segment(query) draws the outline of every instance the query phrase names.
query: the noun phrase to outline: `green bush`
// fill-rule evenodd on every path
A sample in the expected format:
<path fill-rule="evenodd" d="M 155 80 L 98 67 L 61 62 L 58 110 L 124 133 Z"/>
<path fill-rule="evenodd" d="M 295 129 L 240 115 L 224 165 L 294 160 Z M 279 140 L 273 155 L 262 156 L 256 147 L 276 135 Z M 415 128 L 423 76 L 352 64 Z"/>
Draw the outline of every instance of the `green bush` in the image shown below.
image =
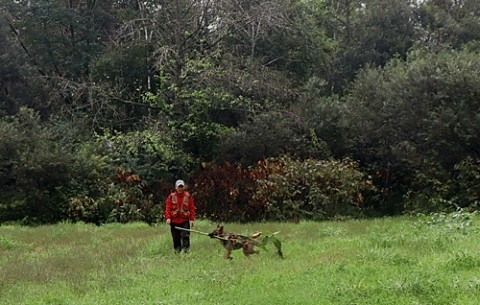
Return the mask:
<path fill-rule="evenodd" d="M 299 124 L 295 114 L 283 111 L 273 111 L 260 114 L 245 122 L 237 128 L 228 130 L 223 133 L 220 147 L 221 155 L 221 160 L 243 164 L 247 166 L 255 165 L 257 161 L 262 160 L 265 156 L 272 157 L 277 157 L 282 155 L 286 151 L 299 158 L 323 158 L 331 155 L 325 143 L 317 137 L 314 131 L 308 129 L 308 124 Z"/>
<path fill-rule="evenodd" d="M 406 213 L 419 213 L 452 212 L 459 208 L 478 209 L 480 201 L 480 161 L 476 159 L 468 158 L 455 165 L 453 175 L 444 170 L 437 164 L 433 163 L 429 163 L 421 170 L 417 171 L 408 191 L 404 197 Z"/>
<path fill-rule="evenodd" d="M 443 212 L 439 212 L 433 213 L 427 215 L 421 214 L 417 214 L 419 221 L 424 223 L 430 226 L 445 226 L 448 230 L 462 231 L 466 233 L 467 228 L 471 227 L 473 221 L 477 211 L 470 212 L 465 210 L 461 208 L 457 208 L 456 210 L 448 213 Z"/>
<path fill-rule="evenodd" d="M 358 170 L 358 164 L 349 159 L 338 161 L 333 160 L 323 161 L 311 159 L 300 161 L 283 156 L 258 162 L 256 166 L 246 169 L 240 166 L 231 164 L 219 165 L 207 165 L 204 170 L 193 178 L 193 183 L 199 216 L 218 221 L 231 221 L 290 220 L 308 219 L 319 220 L 343 217 L 356 217 L 361 215 L 364 208 L 364 192 L 375 190 L 370 180 L 363 173 Z"/>
<path fill-rule="evenodd" d="M 111 133 L 97 134 L 92 141 L 85 142 L 79 145 L 75 157 L 75 175 L 72 179 L 72 186 L 76 190 L 70 201 L 68 218 L 89 222 L 116 222 L 145 221 L 149 223 L 158 222 L 161 218 L 161 204 L 165 198 L 165 191 L 161 186 L 172 181 L 177 177 L 186 175 L 193 163 L 191 158 L 182 152 L 169 135 L 153 127 L 147 130 L 127 133 Z M 94 215 L 96 211 L 100 215 Z"/>
<path fill-rule="evenodd" d="M 384 210 L 388 212 L 402 212 L 398 207 L 400 202 L 398 194 L 407 194 L 405 212 L 420 210 L 425 212 L 452 207 L 448 201 L 456 201 L 453 197 L 455 182 L 450 180 L 454 175 L 454 166 L 469 156 L 478 156 L 480 118 L 478 111 L 480 92 L 480 64 L 476 51 L 435 50 L 428 48 L 416 48 L 408 54 L 407 60 L 393 59 L 384 67 L 366 67 L 359 74 L 348 93 L 339 105 L 339 119 L 338 130 L 341 139 L 331 138 L 328 142 L 336 154 L 343 145 L 342 152 L 352 156 L 362 164 L 372 169 L 372 176 L 376 171 L 387 173 L 382 182 L 378 181 L 376 185 L 384 188 L 383 194 Z"/>
<path fill-rule="evenodd" d="M 413 178 L 404 197 L 404 212 L 408 214 L 424 213 L 445 212 L 450 211 L 455 207 L 455 203 L 451 200 L 454 187 L 450 174 L 446 171 L 436 162 L 427 162 L 427 160 L 422 168 L 415 171 Z"/>
<path fill-rule="evenodd" d="M 104 205 L 96 200 L 90 197 L 86 196 L 82 196 L 78 197 L 74 197 L 70 198 L 67 214 L 69 219 L 75 222 L 82 221 L 88 223 L 94 223 L 98 225 L 106 222 L 108 218 L 109 211 L 113 209 L 113 206 L 109 207 Z"/>
<path fill-rule="evenodd" d="M 457 201 L 460 207 L 468 208 L 473 208 L 478 209 L 480 206 L 480 160 L 478 159 L 467 158 L 455 165 L 457 187 L 457 191 L 455 192 Z"/>
<path fill-rule="evenodd" d="M 302 161 L 292 159 L 288 157 L 281 157 L 265 161 L 263 165 L 267 174 L 265 179 L 257 181 L 257 190 L 254 196 L 255 200 L 267 202 L 267 218 L 274 220 L 289 220 L 308 219 L 319 220 L 346 217 L 357 217 L 362 215 L 362 208 L 364 208 L 364 192 L 375 190 L 369 178 L 358 169 L 358 164 L 350 159 L 345 159 L 341 161 L 333 160 L 318 160 L 310 159 Z"/>
<path fill-rule="evenodd" d="M 139 221 L 144 221 L 148 223 L 157 223 L 161 218 L 161 211 L 155 205 L 153 200 L 154 196 L 146 186 L 142 182 L 139 176 L 122 170 L 118 170 L 115 179 L 111 179 L 107 184 L 105 179 L 103 184 L 98 186 L 103 190 L 103 195 L 95 197 L 85 196 L 74 197 L 70 199 L 68 210 L 68 218 L 74 221 L 81 221 L 91 223 L 100 224 L 110 222 L 118 222 L 123 223 Z"/>
<path fill-rule="evenodd" d="M 174 138 L 157 126 L 153 126 L 148 130 L 126 133 L 114 133 L 106 132 L 94 136 L 82 137 L 79 123 L 52 120 L 43 122 L 38 114 L 31 110 L 24 108 L 15 117 L 5 117 L 0 120 L 0 221 L 21 221 L 26 224 L 53 223 L 67 219 L 98 223 L 110 221 L 119 221 L 123 222 L 143 220 L 152 223 L 161 218 L 159 210 L 154 204 L 164 200 L 165 194 L 160 186 L 190 172 L 193 162 L 191 157 L 182 152 Z M 142 182 L 128 183 L 116 180 L 115 175 L 119 168 L 142 177 Z"/>
<path fill-rule="evenodd" d="M 29 109 L 23 107 L 16 116 L 3 118 L 0 122 L 0 190 L 0 221 L 22 221 L 29 224 L 38 223 L 51 223 L 64 219 L 66 206 L 68 200 L 69 184 L 73 159 L 68 138 L 58 131 L 59 126 L 50 122 L 42 123 L 39 114 Z"/>

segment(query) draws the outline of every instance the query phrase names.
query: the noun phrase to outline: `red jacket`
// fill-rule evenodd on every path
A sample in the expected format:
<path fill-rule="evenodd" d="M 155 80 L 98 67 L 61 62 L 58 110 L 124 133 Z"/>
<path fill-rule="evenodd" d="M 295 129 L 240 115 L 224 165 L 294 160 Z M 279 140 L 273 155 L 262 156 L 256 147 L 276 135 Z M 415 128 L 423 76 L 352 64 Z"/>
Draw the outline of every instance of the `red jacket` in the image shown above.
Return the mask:
<path fill-rule="evenodd" d="M 175 191 L 168 196 L 166 201 L 165 208 L 165 219 L 171 219 L 171 223 L 175 224 L 179 224 L 189 220 L 194 221 L 195 219 L 195 210 L 194 201 L 193 197 L 189 193 L 185 191 L 181 193 Z"/>

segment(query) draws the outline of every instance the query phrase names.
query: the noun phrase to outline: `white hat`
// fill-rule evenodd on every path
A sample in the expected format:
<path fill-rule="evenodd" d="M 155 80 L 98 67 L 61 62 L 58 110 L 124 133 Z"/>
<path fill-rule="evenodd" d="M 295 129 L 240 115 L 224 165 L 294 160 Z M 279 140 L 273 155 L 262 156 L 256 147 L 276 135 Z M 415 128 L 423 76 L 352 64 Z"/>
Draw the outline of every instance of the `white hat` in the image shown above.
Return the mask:
<path fill-rule="evenodd" d="M 181 186 L 179 185 L 185 186 L 185 184 L 183 180 L 177 180 L 175 183 L 175 187 Z"/>

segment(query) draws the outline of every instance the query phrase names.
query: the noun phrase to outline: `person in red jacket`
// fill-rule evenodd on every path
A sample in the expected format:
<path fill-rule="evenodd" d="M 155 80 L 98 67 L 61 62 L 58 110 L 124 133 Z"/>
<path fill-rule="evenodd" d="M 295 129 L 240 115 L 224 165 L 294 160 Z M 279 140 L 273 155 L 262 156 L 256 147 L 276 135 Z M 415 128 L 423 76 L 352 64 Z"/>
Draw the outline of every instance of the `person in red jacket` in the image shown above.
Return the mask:
<path fill-rule="evenodd" d="M 167 197 L 165 207 L 165 215 L 166 223 L 170 225 L 174 249 L 176 253 L 180 253 L 183 250 L 186 254 L 190 249 L 190 232 L 177 229 L 174 227 L 179 227 L 189 229 L 194 226 L 195 214 L 195 209 L 194 200 L 190 193 L 186 191 L 186 186 L 183 180 L 177 180 L 175 183 L 175 191 L 173 192 Z"/>

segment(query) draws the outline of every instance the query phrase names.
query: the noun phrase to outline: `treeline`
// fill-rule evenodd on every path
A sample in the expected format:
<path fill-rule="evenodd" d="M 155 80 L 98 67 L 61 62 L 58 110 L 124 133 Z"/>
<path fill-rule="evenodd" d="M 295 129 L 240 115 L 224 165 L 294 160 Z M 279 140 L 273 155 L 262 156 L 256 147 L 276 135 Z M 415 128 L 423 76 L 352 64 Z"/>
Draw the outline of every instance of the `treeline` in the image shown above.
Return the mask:
<path fill-rule="evenodd" d="M 74 220 L 98 223 L 140 220 L 153 223 L 161 220 L 164 200 L 178 177 L 186 180 L 194 193 L 200 216 L 221 221 L 287 220 L 377 216 L 452 210 L 458 208 L 478 209 L 480 189 L 480 3 L 476 0 L 268 0 L 119 0 L 115 1 L 67 0 L 0 0 L 0 222 L 17 221 L 29 224 Z"/>

